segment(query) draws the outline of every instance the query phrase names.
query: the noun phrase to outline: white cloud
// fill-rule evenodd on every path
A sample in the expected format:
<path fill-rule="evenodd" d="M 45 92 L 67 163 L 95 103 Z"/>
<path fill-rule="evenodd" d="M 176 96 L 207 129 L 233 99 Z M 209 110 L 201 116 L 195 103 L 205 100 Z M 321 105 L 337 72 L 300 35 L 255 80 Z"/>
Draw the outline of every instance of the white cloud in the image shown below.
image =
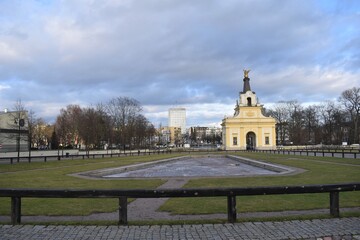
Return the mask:
<path fill-rule="evenodd" d="M 105 0 L 101 1 L 74 0 L 68 1 L 14 1 L 0 1 L 0 66 L 0 102 L 9 102 L 21 98 L 23 102 L 31 102 L 39 116 L 43 115 L 50 119 L 56 117 L 56 109 L 75 103 L 89 105 L 107 101 L 114 97 L 123 96 L 133 97 L 141 102 L 148 117 L 160 122 L 166 122 L 166 107 L 175 104 L 186 104 L 189 109 L 189 123 L 198 125 L 220 122 L 224 115 L 232 114 L 232 109 L 242 87 L 242 68 L 251 68 L 251 85 L 262 103 L 296 99 L 304 103 L 336 98 L 345 89 L 360 85 L 359 19 L 358 14 L 360 8 L 357 4 L 334 1 L 338 4 L 308 1 L 295 2 L 291 1 L 166 1 L 158 0 L 146 2 Z"/>
<path fill-rule="evenodd" d="M 1 85 L 0 83 L 0 91 L 5 89 L 9 89 L 10 87 L 11 86 L 5 85 Z"/>

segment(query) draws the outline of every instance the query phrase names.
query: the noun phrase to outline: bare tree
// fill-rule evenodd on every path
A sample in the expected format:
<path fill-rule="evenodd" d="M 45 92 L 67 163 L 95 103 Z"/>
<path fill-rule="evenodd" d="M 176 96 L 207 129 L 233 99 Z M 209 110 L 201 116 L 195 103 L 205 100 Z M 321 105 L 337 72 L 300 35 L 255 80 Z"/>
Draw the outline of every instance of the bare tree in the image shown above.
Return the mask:
<path fill-rule="evenodd" d="M 59 148 L 64 149 L 64 145 L 66 145 L 67 140 L 67 126 L 66 117 L 64 114 L 60 114 L 57 118 L 56 120 L 54 132 L 52 140 L 52 141 L 54 144 L 56 140 L 57 149 L 59 150 Z"/>
<path fill-rule="evenodd" d="M 31 109 L 28 115 L 28 128 L 29 132 L 28 136 L 29 146 L 30 151 L 33 146 L 34 140 L 36 137 L 34 135 L 36 127 L 36 116 L 35 114 Z M 29 152 L 29 156 L 31 155 Z"/>
<path fill-rule="evenodd" d="M 343 91 L 339 99 L 339 100 L 343 105 L 347 112 L 348 111 L 351 117 L 352 127 L 353 125 L 353 131 L 351 132 L 352 138 L 352 143 L 359 143 L 359 130 L 360 100 L 360 88 L 354 87 L 353 88 Z"/>
<path fill-rule="evenodd" d="M 335 111 L 335 106 L 334 102 L 330 101 L 327 101 L 319 106 L 319 111 L 321 115 L 322 131 L 323 135 L 322 139 L 324 144 L 331 144 L 332 142 L 333 135 L 334 129 L 334 124 L 333 115 Z"/>
<path fill-rule="evenodd" d="M 100 103 L 96 105 L 96 110 L 101 117 L 102 124 L 102 141 L 104 145 L 104 148 L 106 145 L 106 149 L 111 148 L 113 143 L 115 142 L 114 140 L 114 136 L 115 132 L 114 129 L 115 129 L 113 120 L 111 116 L 107 113 L 107 106 L 101 103 Z"/>
<path fill-rule="evenodd" d="M 149 148 L 154 144 L 155 140 L 156 130 L 154 126 L 154 125 L 149 122 L 148 127 L 147 125 L 145 136 L 146 134 L 146 146 L 144 147 L 149 147 Z"/>
<path fill-rule="evenodd" d="M 140 113 L 142 109 L 138 101 L 134 99 L 126 97 L 118 97 L 118 98 L 111 99 L 107 105 L 107 112 L 112 120 L 113 126 L 115 129 L 116 134 L 115 135 L 115 140 L 117 144 L 123 146 L 124 150 L 127 144 L 130 147 L 133 136 L 134 125 L 136 118 Z"/>
<path fill-rule="evenodd" d="M 148 120 L 141 114 L 140 114 L 136 117 L 135 122 L 135 129 L 134 133 L 133 144 L 136 148 L 140 148 L 146 146 L 147 138 L 147 132 L 150 124 Z"/>
<path fill-rule="evenodd" d="M 82 112 L 80 120 L 81 122 L 79 129 L 79 134 L 83 144 L 85 144 L 85 150 L 88 151 L 91 149 L 99 149 L 107 139 L 106 138 L 106 131 L 107 127 L 106 116 L 100 109 L 96 109 L 90 107 L 82 109 Z"/>
<path fill-rule="evenodd" d="M 304 119 L 304 124 L 307 144 L 314 144 L 315 142 L 318 125 L 318 116 L 317 111 L 318 107 L 314 105 L 312 106 L 308 106 L 308 107 L 304 109 L 303 115 Z"/>
<path fill-rule="evenodd" d="M 79 116 L 79 122 L 80 120 L 82 124 L 79 125 L 79 136 L 82 140 L 82 142 L 85 146 L 85 151 L 88 153 L 89 150 L 94 147 L 95 144 L 97 139 L 97 133 L 96 128 L 98 127 L 97 122 L 97 118 L 95 110 L 92 108 L 85 108 L 87 109 L 82 109 L 81 114 L 80 118 Z"/>
<path fill-rule="evenodd" d="M 44 120 L 41 118 L 34 119 L 31 121 L 33 122 L 32 125 L 33 125 L 31 133 L 32 142 L 32 146 L 35 147 L 40 148 L 38 147 L 42 146 L 46 145 L 45 134 L 45 128 L 46 124 Z"/>
<path fill-rule="evenodd" d="M 305 143 L 304 139 L 305 139 L 303 130 L 304 128 L 304 123 L 303 108 L 298 101 L 294 100 L 287 102 L 289 113 L 289 119 L 288 123 L 289 135 L 290 140 L 296 145 L 303 144 Z"/>
<path fill-rule="evenodd" d="M 348 113 L 339 107 L 336 107 L 335 110 L 332 115 L 333 121 L 334 130 L 333 131 L 333 139 L 332 144 L 340 145 L 344 142 L 349 142 L 349 134 L 350 124 L 349 126 L 350 121 L 349 120 L 350 118 Z"/>
<path fill-rule="evenodd" d="M 80 117 L 81 119 L 81 114 L 82 110 L 79 105 L 69 105 L 65 108 L 67 109 L 62 109 L 60 110 L 60 114 L 57 118 L 56 125 L 57 134 L 63 147 L 65 146 L 72 147 L 76 146 L 80 144 L 81 140 L 79 137 L 79 128 L 81 124 Z"/>
<path fill-rule="evenodd" d="M 277 103 L 276 103 L 273 109 L 268 110 L 268 114 L 276 119 L 276 132 L 278 143 L 278 144 L 283 145 L 284 145 L 288 136 L 288 128 L 289 114 L 287 102 L 281 101 Z"/>

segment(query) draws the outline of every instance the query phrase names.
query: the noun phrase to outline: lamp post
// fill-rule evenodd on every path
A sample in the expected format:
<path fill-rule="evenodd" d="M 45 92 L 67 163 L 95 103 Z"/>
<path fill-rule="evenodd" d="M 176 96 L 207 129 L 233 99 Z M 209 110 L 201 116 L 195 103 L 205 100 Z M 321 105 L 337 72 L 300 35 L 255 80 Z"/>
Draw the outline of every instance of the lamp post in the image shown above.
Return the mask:
<path fill-rule="evenodd" d="M 18 129 L 17 144 L 17 162 L 19 162 L 20 158 L 20 148 L 21 132 L 21 127 L 24 127 L 25 123 L 25 121 L 26 120 L 18 118 L 20 119 L 15 119 L 14 123 L 18 125 Z"/>

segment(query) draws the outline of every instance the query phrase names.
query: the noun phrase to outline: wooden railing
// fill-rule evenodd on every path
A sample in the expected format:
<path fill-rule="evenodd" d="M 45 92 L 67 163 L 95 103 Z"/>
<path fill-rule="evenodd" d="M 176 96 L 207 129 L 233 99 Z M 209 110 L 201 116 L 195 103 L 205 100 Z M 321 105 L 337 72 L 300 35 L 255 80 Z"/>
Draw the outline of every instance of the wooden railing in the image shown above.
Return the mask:
<path fill-rule="evenodd" d="M 127 214 L 127 203 L 128 198 L 159 198 L 182 197 L 214 197 L 227 196 L 227 215 L 228 222 L 232 223 L 236 222 L 237 217 L 236 208 L 236 196 L 263 195 L 290 194 L 327 193 L 328 191 L 330 200 L 330 216 L 339 217 L 339 193 L 346 191 L 359 191 L 360 187 L 360 183 L 347 183 L 345 184 L 314 185 L 292 186 L 278 186 L 256 187 L 234 188 L 209 188 L 187 189 L 150 189 L 136 190 L 132 189 L 128 190 L 78 190 L 52 189 L 0 189 L 0 197 L 11 197 L 11 223 L 14 225 L 21 223 L 21 199 L 24 198 L 109 198 L 119 198 L 119 224 L 123 225 L 128 223 Z"/>

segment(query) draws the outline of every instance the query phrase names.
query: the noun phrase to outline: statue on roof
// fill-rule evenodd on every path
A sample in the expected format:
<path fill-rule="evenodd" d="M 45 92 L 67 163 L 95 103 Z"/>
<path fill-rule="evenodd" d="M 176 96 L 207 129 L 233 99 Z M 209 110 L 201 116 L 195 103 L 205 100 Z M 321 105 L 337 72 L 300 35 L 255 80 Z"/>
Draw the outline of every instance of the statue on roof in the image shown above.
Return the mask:
<path fill-rule="evenodd" d="M 239 115 L 240 110 L 239 105 L 239 103 L 237 99 L 236 104 L 234 110 L 234 116 L 235 118 L 238 114 Z"/>
<path fill-rule="evenodd" d="M 251 70 L 249 68 L 248 70 L 244 69 L 243 70 L 244 74 L 244 78 L 248 78 L 248 75 Z"/>

